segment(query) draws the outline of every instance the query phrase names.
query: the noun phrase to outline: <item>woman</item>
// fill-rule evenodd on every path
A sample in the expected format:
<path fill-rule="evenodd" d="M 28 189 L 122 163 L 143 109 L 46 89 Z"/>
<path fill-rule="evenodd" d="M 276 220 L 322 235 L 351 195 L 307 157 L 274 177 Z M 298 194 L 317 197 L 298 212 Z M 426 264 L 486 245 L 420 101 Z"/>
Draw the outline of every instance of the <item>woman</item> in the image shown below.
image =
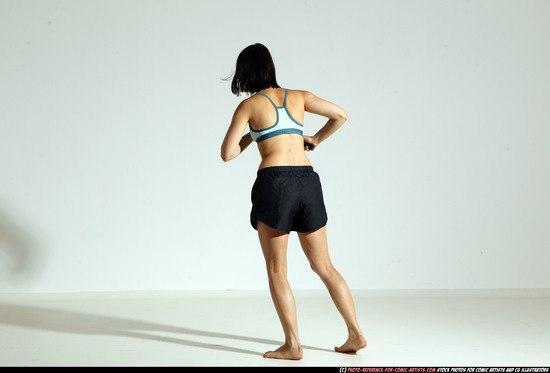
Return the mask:
<path fill-rule="evenodd" d="M 231 88 L 234 94 L 246 93 L 252 96 L 238 104 L 221 147 L 221 157 L 226 162 L 236 157 L 248 147 L 252 141 L 256 141 L 262 159 L 252 191 L 251 225 L 257 230 L 267 268 L 270 292 L 285 335 L 285 344 L 278 349 L 264 353 L 265 358 L 301 359 L 303 354 L 299 339 L 295 301 L 287 279 L 287 264 L 286 251 L 290 231 L 297 231 L 300 243 L 313 270 L 319 275 L 329 292 L 348 329 L 348 339 L 342 346 L 334 348 L 338 352 L 355 352 L 367 345 L 356 319 L 355 308 L 351 293 L 345 281 L 332 265 L 328 252 L 326 229 L 327 215 L 325 209 L 319 177 L 314 171 L 305 153 L 314 149 L 341 127 L 347 119 L 347 113 L 341 108 L 306 91 L 289 90 L 281 88 L 277 83 L 274 64 L 268 49 L 261 44 L 254 44 L 244 49 L 238 57 Z M 304 111 L 328 117 L 328 122 L 313 136 L 303 136 Z M 251 131 L 243 136 L 248 123 Z"/>

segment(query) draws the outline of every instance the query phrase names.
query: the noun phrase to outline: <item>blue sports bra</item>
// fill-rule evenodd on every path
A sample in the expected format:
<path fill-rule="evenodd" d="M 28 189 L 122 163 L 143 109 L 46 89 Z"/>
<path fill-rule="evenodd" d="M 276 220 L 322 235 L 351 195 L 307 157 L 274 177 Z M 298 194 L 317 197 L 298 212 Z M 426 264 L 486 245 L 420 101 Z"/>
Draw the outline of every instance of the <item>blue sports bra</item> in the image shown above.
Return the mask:
<path fill-rule="evenodd" d="M 277 115 L 277 120 L 274 125 L 264 129 L 256 131 L 249 125 L 252 139 L 258 143 L 266 139 L 283 134 L 296 134 L 303 135 L 303 125 L 297 122 L 289 113 L 286 106 L 287 96 L 288 90 L 285 90 L 284 102 L 283 106 L 276 106 L 274 102 L 266 95 L 262 93 L 257 93 L 268 98 L 275 108 Z"/>

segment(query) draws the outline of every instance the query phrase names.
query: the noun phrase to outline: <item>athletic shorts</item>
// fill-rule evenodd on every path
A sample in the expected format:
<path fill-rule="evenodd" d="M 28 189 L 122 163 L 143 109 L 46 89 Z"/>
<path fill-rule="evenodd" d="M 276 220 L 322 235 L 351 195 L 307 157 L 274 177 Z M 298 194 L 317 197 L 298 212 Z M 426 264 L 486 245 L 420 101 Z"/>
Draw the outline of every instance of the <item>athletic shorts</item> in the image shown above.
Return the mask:
<path fill-rule="evenodd" d="M 304 232 L 314 231 L 326 225 L 328 219 L 324 203 L 322 190 L 319 175 L 313 171 L 313 166 L 277 166 L 264 168 L 259 170 L 251 193 L 252 207 L 250 218 L 252 227 L 257 230 L 257 220 L 269 226 L 286 233 L 291 231 Z"/>

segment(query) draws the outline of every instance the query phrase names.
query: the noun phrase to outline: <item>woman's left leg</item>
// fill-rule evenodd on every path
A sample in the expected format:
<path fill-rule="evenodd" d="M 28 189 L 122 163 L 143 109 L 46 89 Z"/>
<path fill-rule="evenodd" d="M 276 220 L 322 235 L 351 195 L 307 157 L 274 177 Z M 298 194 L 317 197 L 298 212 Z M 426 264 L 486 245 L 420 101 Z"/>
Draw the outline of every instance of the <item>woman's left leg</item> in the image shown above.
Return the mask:
<path fill-rule="evenodd" d="M 264 357 L 268 358 L 291 359 L 301 359 L 303 354 L 298 335 L 297 318 L 295 301 L 289 284 L 287 280 L 287 255 L 288 234 L 272 228 L 258 221 L 257 228 L 260 242 L 266 263 L 267 270 L 271 295 L 285 335 L 285 344 L 275 351 L 265 352 Z"/>

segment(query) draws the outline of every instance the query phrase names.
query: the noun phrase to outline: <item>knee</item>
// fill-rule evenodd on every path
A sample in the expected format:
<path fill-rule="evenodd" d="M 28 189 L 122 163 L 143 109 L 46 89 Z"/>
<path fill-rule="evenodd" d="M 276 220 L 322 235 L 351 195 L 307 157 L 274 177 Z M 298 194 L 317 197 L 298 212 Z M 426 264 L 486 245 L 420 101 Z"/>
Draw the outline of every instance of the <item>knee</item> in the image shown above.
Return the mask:
<path fill-rule="evenodd" d="M 323 279 L 329 277 L 335 270 L 335 269 L 331 263 L 310 263 L 311 268 L 317 275 Z"/>
<path fill-rule="evenodd" d="M 279 278 L 286 278 L 287 274 L 287 270 L 286 266 L 272 264 L 268 264 L 270 265 L 267 265 L 267 273 L 269 278 L 274 278 L 272 279 Z"/>
<path fill-rule="evenodd" d="M 275 267 L 268 266 L 267 271 L 267 276 L 269 284 L 270 290 L 279 289 L 286 287 L 288 284 L 287 273 L 286 268 L 282 267 L 278 267 L 274 266 Z"/>

